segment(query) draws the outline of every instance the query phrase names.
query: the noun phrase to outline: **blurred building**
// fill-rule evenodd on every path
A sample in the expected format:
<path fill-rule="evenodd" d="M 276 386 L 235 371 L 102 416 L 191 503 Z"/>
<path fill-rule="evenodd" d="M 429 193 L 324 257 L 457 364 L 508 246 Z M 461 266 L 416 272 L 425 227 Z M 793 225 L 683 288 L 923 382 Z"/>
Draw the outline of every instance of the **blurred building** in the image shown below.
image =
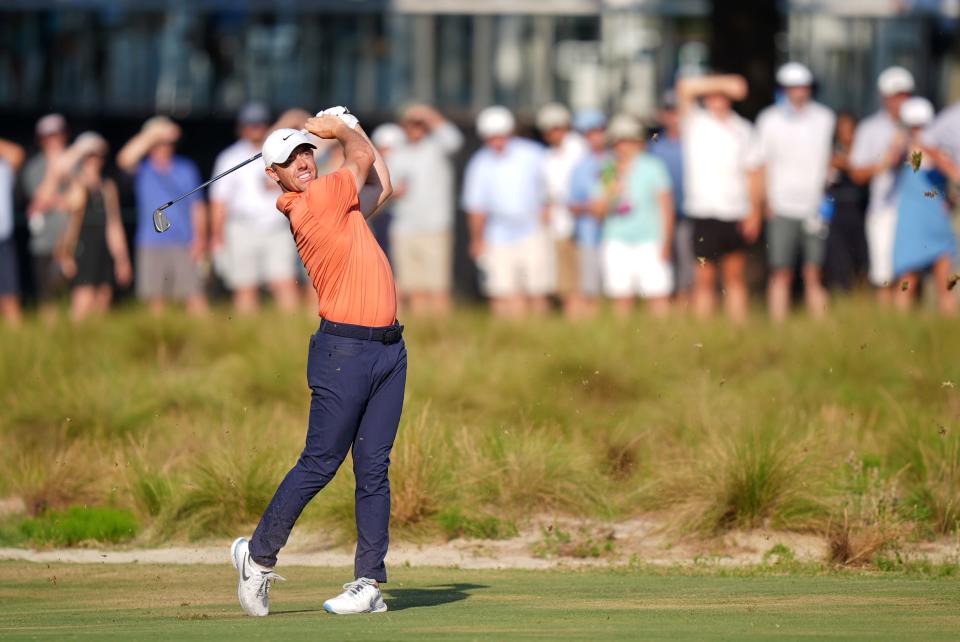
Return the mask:
<path fill-rule="evenodd" d="M 723 33 L 711 33 L 711 0 L 159 0 L 3 0 L 0 11 L 0 110 L 28 111 L 56 109 L 75 114 L 135 116 L 161 110 L 177 116 L 206 117 L 230 114 L 247 99 L 264 100 L 277 106 L 347 103 L 363 114 L 391 113 L 399 103 L 412 99 L 430 101 L 455 116 L 498 101 L 526 113 L 553 99 L 579 107 L 624 108 L 648 117 L 659 89 L 673 82 L 677 70 L 706 68 L 710 44 L 723 45 Z M 776 38 L 781 55 L 808 60 L 821 78 L 827 102 L 860 110 L 872 107 L 872 80 L 881 67 L 896 61 L 918 72 L 921 89 L 931 89 L 939 102 L 946 99 L 950 85 L 942 51 L 955 37 L 959 0 L 767 0 L 785 15 L 786 35 L 759 29 L 756 38 Z"/>

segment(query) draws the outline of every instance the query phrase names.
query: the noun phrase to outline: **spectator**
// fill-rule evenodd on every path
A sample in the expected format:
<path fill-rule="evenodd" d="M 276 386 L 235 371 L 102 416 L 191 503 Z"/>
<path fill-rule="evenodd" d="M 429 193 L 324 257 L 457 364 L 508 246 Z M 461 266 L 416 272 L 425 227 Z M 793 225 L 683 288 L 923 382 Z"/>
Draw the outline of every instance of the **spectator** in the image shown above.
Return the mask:
<path fill-rule="evenodd" d="M 601 177 L 601 169 L 611 157 L 607 147 L 606 128 L 606 116 L 596 108 L 578 111 L 574 118 L 574 127 L 585 139 L 588 149 L 575 166 L 571 178 L 569 208 L 575 216 L 575 236 L 579 261 L 578 279 L 581 298 L 580 316 L 592 316 L 596 311 L 602 284 L 601 271 L 601 222 L 593 212 L 592 204 L 595 188 Z"/>
<path fill-rule="evenodd" d="M 549 227 L 553 239 L 555 260 L 556 292 L 562 303 L 565 315 L 569 318 L 575 318 L 581 315 L 582 301 L 578 280 L 579 269 L 574 231 L 574 217 L 568 206 L 570 181 L 574 166 L 585 153 L 585 143 L 578 133 L 571 131 L 571 114 L 565 106 L 557 103 L 549 103 L 540 109 L 536 118 L 536 125 L 548 146 L 543 164 L 544 182 L 548 204 Z"/>
<path fill-rule="evenodd" d="M 392 207 L 393 219 L 390 228 L 391 259 L 396 272 L 397 285 L 402 301 L 414 315 L 430 314 L 443 315 L 449 312 L 451 301 L 451 285 L 453 268 L 454 170 L 451 158 L 462 146 L 463 138 L 459 130 L 434 109 L 426 105 L 413 105 L 404 110 L 401 121 L 407 142 L 392 152 L 389 164 L 393 181 L 399 192 Z"/>
<path fill-rule="evenodd" d="M 900 111 L 901 120 L 909 132 L 906 150 L 909 157 L 920 154 L 918 161 L 900 166 L 896 183 L 898 208 L 893 257 L 893 270 L 899 286 L 895 294 L 896 307 L 907 311 L 912 305 L 921 272 L 932 269 L 940 311 L 951 316 L 956 313 L 956 298 L 949 290 L 948 284 L 957 252 L 957 243 L 952 229 L 946 197 L 948 176 L 954 179 L 960 178 L 957 166 L 946 153 L 923 142 L 923 130 L 934 121 L 934 108 L 925 98 L 914 97 L 904 101 Z"/>
<path fill-rule="evenodd" d="M 470 253 L 480 269 L 484 292 L 491 298 L 493 313 L 499 317 L 523 317 L 529 312 L 541 315 L 548 310 L 547 297 L 554 285 L 552 244 L 546 230 L 545 193 L 542 177 L 543 148 L 535 142 L 514 136 L 514 117 L 505 107 L 493 106 L 483 110 L 477 118 L 477 130 L 485 146 L 474 154 L 466 168 L 462 199 L 470 227 Z"/>
<path fill-rule="evenodd" d="M 64 210 L 63 197 L 67 184 L 55 180 L 59 175 L 56 165 L 66 148 L 68 140 L 66 122 L 62 114 L 47 114 L 36 122 L 35 132 L 40 151 L 31 157 L 24 167 L 21 178 L 24 193 L 28 200 L 27 216 L 30 235 L 29 245 L 35 290 L 39 303 L 41 316 L 52 321 L 56 314 L 55 298 L 64 290 L 66 283 L 58 263 L 55 259 L 54 252 L 66 228 L 69 214 Z"/>
<path fill-rule="evenodd" d="M 391 177 L 395 176 L 392 168 L 397 155 L 402 149 L 406 141 L 406 137 L 403 128 L 399 125 L 387 122 L 380 125 L 371 132 L 370 139 L 390 168 Z M 388 257 L 392 258 L 392 249 L 389 236 L 398 190 L 395 189 L 393 198 L 371 218 L 367 219 L 368 225 L 371 229 L 381 248 Z"/>
<path fill-rule="evenodd" d="M 138 298 L 146 302 L 154 313 L 162 312 L 168 300 L 183 301 L 188 311 L 194 314 L 204 313 L 207 309 L 200 264 L 206 258 L 207 218 L 206 206 L 199 192 L 170 207 L 165 212 L 173 225 L 164 234 L 157 234 L 152 223 L 153 212 L 160 205 L 190 191 L 202 182 L 198 168 L 191 160 L 175 153 L 175 146 L 180 137 L 180 128 L 167 117 L 157 116 L 146 121 L 138 134 L 131 138 L 117 155 L 117 163 L 122 170 L 133 176 L 137 210 L 136 251 L 136 287 Z"/>
<path fill-rule="evenodd" d="M 71 318 L 78 322 L 94 314 L 104 314 L 108 309 L 112 298 L 114 278 L 120 286 L 127 286 L 132 280 L 132 270 L 120 211 L 119 198 L 115 182 L 103 176 L 103 169 L 108 149 L 106 141 L 98 134 L 85 131 L 64 154 L 64 167 L 69 171 L 76 167 L 65 201 L 71 216 L 58 253 L 65 275 L 73 281 L 71 304 Z"/>
<path fill-rule="evenodd" d="M 747 246 L 757 240 L 762 223 L 758 186 L 749 177 L 748 157 L 752 132 L 751 124 L 732 111 L 732 101 L 745 99 L 748 83 L 739 75 L 684 77 L 678 82 L 677 93 L 682 135 L 684 166 L 684 205 L 687 215 L 694 220 L 695 253 L 700 264 L 697 270 L 694 289 L 694 310 L 700 318 L 711 316 L 715 308 L 717 271 L 721 274 L 727 315 L 738 324 L 745 321 L 748 309 L 748 295 L 744 276 Z"/>
<path fill-rule="evenodd" d="M 8 140 L 0 139 L 0 313 L 9 325 L 19 325 L 22 319 L 20 300 L 19 268 L 16 247 L 13 237 L 14 221 L 13 196 L 16 172 L 24 162 L 25 152 L 20 146 Z"/>
<path fill-rule="evenodd" d="M 857 184 L 866 185 L 869 181 L 870 193 L 865 225 L 870 262 L 869 277 L 872 284 L 878 288 L 878 298 L 884 303 L 890 301 L 892 295 L 893 269 L 893 251 L 897 206 L 892 194 L 899 166 L 904 160 L 903 155 L 905 136 L 899 123 L 899 110 L 914 90 L 914 79 L 910 72 L 901 67 L 891 67 L 882 72 L 878 79 L 878 88 L 884 107 L 860 123 L 855 133 L 850 157 L 851 175 Z"/>
<path fill-rule="evenodd" d="M 661 129 L 649 145 L 649 152 L 664 162 L 670 175 L 673 193 L 675 214 L 673 257 L 676 301 L 683 308 L 687 308 L 689 295 L 693 288 L 697 260 L 694 252 L 693 221 L 686 216 L 684 210 L 683 152 L 680 134 L 680 122 L 675 91 L 669 90 L 663 94 L 658 112 L 658 122 Z"/>
<path fill-rule="evenodd" d="M 669 173 L 663 161 L 644 152 L 643 132 L 639 122 L 632 116 L 621 114 L 611 120 L 608 131 L 614 157 L 604 167 L 595 205 L 595 214 L 604 219 L 602 258 L 604 287 L 607 295 L 613 299 L 615 311 L 624 317 L 632 310 L 634 296 L 647 299 L 654 314 L 661 317 L 669 312 L 669 296 L 673 289 L 673 272 L 671 260 L 674 207 Z"/>
<path fill-rule="evenodd" d="M 946 153 L 955 164 L 960 164 L 960 101 L 940 113 L 929 128 L 924 131 L 922 143 L 928 147 L 935 147 Z"/>
<path fill-rule="evenodd" d="M 840 113 L 837 118 L 834 149 L 829 172 L 826 206 L 830 217 L 825 266 L 825 279 L 828 287 L 837 287 L 848 291 L 865 276 L 868 265 L 868 256 L 864 225 L 866 195 L 864 187 L 856 184 L 850 174 L 850 150 L 857 124 L 855 117 L 848 113 Z"/>
<path fill-rule="evenodd" d="M 219 272 L 233 292 L 234 307 L 241 313 L 251 313 L 259 308 L 259 287 L 268 286 L 279 308 L 288 312 L 297 308 L 299 296 L 296 281 L 296 250 L 287 219 L 276 210 L 276 201 L 281 192 L 278 186 L 270 181 L 255 163 L 251 163 L 222 178 L 211 186 L 210 197 L 212 228 L 212 243 Z M 265 106 L 254 103 L 243 107 L 238 116 L 239 140 L 224 150 L 216 159 L 213 174 L 217 175 L 259 153 L 269 127 L 269 112 Z"/>
<path fill-rule="evenodd" d="M 785 92 L 785 100 L 762 111 L 757 119 L 754 158 L 765 187 L 768 215 L 766 235 L 770 273 L 768 288 L 768 309 L 773 321 L 785 321 L 789 310 L 793 275 L 798 256 L 802 258 L 805 299 L 810 315 L 821 318 L 826 312 L 827 300 L 821 273 L 825 252 L 826 227 L 821 214 L 836 116 L 830 109 L 812 100 L 813 74 L 801 63 L 790 62 L 778 69 L 776 80 Z"/>

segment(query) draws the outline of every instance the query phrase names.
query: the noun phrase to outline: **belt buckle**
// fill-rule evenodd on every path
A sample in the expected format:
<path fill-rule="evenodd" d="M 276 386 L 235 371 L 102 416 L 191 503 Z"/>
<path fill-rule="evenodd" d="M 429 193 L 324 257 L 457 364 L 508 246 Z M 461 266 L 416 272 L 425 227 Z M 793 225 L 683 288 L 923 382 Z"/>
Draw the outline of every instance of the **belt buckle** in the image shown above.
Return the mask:
<path fill-rule="evenodd" d="M 393 344 L 399 341 L 401 337 L 402 329 L 400 328 L 390 328 L 384 331 L 382 339 L 382 343 L 388 345 Z"/>

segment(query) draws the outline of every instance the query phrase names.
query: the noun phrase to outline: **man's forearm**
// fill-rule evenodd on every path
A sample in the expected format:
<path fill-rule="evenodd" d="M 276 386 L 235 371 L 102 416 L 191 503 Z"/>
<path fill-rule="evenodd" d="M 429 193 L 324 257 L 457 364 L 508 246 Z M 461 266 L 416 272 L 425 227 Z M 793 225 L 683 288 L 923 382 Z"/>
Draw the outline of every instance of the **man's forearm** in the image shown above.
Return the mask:
<path fill-rule="evenodd" d="M 117 154 L 117 165 L 123 170 L 128 173 L 133 173 L 141 159 L 148 153 L 153 143 L 152 139 L 145 132 L 141 132 L 129 140 Z"/>

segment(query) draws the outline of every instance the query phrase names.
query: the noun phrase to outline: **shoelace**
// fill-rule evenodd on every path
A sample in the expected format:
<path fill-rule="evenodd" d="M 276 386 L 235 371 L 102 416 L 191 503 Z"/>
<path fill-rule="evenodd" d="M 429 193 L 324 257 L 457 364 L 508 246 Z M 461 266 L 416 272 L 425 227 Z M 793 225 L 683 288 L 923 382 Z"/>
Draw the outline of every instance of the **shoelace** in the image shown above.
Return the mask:
<path fill-rule="evenodd" d="M 361 578 L 351 582 L 349 582 L 343 585 L 344 590 L 352 595 L 358 595 L 363 588 L 367 586 L 374 586 L 376 581 L 365 578 Z"/>
<path fill-rule="evenodd" d="M 285 578 L 272 571 L 260 573 L 260 585 L 258 588 L 256 595 L 259 597 L 264 597 L 268 596 L 269 590 L 273 581 L 285 581 Z"/>

